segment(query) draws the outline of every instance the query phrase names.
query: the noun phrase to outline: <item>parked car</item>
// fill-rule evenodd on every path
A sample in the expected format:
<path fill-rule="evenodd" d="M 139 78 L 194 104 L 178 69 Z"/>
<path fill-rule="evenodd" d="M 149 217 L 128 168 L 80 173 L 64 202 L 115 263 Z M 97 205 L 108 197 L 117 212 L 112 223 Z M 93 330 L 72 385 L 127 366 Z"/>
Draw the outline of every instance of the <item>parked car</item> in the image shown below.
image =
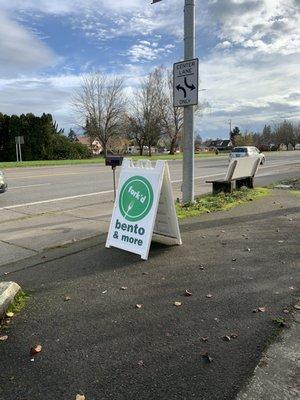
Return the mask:
<path fill-rule="evenodd" d="M 260 159 L 260 163 L 261 165 L 265 164 L 266 160 L 265 155 L 256 148 L 257 147 L 251 146 L 242 146 L 238 147 L 234 147 L 230 154 L 229 155 L 229 161 L 230 161 L 235 158 L 251 156 L 249 157 L 259 157 Z"/>
<path fill-rule="evenodd" d="M 0 169 L 0 193 L 4 193 L 7 189 L 7 182 L 4 174 Z"/>

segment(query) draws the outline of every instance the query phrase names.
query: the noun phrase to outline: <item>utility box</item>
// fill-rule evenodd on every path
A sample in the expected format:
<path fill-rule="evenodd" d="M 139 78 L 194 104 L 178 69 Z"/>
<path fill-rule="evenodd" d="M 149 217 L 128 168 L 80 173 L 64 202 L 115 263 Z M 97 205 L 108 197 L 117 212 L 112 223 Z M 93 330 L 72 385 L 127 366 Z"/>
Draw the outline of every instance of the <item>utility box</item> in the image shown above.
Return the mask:
<path fill-rule="evenodd" d="M 121 166 L 123 161 L 123 156 L 111 155 L 113 156 L 107 156 L 105 160 L 105 165 L 107 166 L 111 166 L 113 168 L 119 166 Z"/>

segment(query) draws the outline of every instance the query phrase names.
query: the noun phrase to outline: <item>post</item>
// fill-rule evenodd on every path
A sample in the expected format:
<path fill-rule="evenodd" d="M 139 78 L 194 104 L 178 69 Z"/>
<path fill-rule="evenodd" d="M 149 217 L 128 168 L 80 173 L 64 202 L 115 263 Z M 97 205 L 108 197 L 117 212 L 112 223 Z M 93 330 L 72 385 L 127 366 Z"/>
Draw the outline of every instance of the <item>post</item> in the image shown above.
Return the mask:
<path fill-rule="evenodd" d="M 22 156 L 21 147 L 20 138 L 19 140 L 19 144 L 18 142 L 19 148 L 19 161 L 22 162 Z"/>
<path fill-rule="evenodd" d="M 113 174 L 113 179 L 114 195 L 114 202 L 116 199 L 116 184 L 115 173 L 116 167 L 114 166 L 112 166 Z"/>
<path fill-rule="evenodd" d="M 184 125 L 183 148 L 183 183 L 182 187 L 183 197 L 183 203 L 194 202 L 194 106 L 186 106 L 184 109 Z M 184 60 L 193 59 L 195 56 L 195 0 L 185 0 L 184 15 Z"/>
<path fill-rule="evenodd" d="M 18 144 L 16 141 L 16 157 L 18 163 L 19 161 L 19 155 L 18 148 Z"/>

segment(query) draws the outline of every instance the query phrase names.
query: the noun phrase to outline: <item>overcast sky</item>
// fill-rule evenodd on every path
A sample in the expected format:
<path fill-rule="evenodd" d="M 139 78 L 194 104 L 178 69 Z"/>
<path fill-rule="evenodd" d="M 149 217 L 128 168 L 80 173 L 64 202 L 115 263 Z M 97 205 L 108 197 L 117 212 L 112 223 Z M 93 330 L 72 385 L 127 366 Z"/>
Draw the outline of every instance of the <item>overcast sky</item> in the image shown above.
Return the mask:
<path fill-rule="evenodd" d="M 152 6 L 150 0 L 0 0 L 0 112 L 11 114 L 50 112 L 60 125 L 67 130 L 76 123 L 70 107 L 71 94 L 79 84 L 81 75 L 98 68 L 106 73 L 125 75 L 127 88 L 137 85 L 138 80 L 156 66 L 171 67 L 173 63 L 182 59 L 183 49 L 182 41 L 183 9 L 184 0 L 164 0 Z M 210 107 L 197 123 L 197 130 L 203 138 L 228 136 L 228 119 L 243 130 L 258 130 L 265 124 L 284 119 L 300 120 L 300 0 L 196 0 L 196 20 L 197 24 L 196 53 L 200 60 L 200 88 L 207 89 L 199 93 L 200 102 L 209 101 Z"/>

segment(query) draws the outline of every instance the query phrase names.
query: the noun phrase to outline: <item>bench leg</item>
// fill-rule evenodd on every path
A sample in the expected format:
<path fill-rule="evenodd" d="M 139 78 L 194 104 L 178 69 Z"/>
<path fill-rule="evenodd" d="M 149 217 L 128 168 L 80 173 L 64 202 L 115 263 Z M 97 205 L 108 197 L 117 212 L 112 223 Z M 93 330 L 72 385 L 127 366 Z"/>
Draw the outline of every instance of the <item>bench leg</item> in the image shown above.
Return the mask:
<path fill-rule="evenodd" d="M 213 187 L 213 194 L 217 194 L 221 192 L 227 193 L 231 193 L 234 190 L 235 186 L 235 182 L 231 181 L 232 182 L 214 182 L 212 183 Z"/>
<path fill-rule="evenodd" d="M 236 181 L 236 188 L 239 189 L 244 186 L 248 188 L 254 188 L 254 181 L 252 177 L 248 177 L 250 178 L 246 178 L 239 180 Z"/>

